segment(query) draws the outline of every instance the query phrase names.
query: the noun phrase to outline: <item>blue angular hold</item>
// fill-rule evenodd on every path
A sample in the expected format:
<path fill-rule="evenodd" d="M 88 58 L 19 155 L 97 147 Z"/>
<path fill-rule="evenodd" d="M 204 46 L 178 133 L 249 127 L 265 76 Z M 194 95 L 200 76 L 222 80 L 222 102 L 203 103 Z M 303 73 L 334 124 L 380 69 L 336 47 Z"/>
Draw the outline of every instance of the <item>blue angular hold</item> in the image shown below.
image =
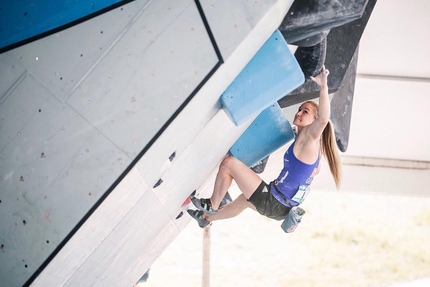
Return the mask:
<path fill-rule="evenodd" d="M 266 108 L 250 125 L 230 149 L 230 154 L 237 158 L 250 167 L 266 157 L 290 141 L 293 140 L 295 135 L 289 122 L 286 118 L 279 105 L 280 104 L 275 103 Z"/>
<path fill-rule="evenodd" d="M 302 71 L 294 56 L 291 52 L 281 33 L 277 30 L 266 42 L 221 96 L 221 103 L 226 112 L 236 125 L 240 125 L 248 119 L 257 116 L 260 112 L 286 95 L 304 83 L 304 76 Z"/>

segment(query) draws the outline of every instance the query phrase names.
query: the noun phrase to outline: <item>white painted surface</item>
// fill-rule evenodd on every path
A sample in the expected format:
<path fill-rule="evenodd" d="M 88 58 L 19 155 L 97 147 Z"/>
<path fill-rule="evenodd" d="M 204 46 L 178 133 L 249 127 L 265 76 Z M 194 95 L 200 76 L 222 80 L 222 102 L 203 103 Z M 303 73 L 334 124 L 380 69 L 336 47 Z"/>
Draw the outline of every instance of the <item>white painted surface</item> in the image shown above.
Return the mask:
<path fill-rule="evenodd" d="M 430 161 L 430 114 L 428 110 L 430 106 L 430 82 L 412 81 L 401 81 L 397 80 L 368 78 L 357 76 L 352 115 L 350 139 L 346 155 L 425 161 Z"/>
<path fill-rule="evenodd" d="M 365 74 L 407 77 L 430 78 L 430 54 L 429 49 L 430 5 L 430 1 L 426 0 L 412 0 L 407 2 L 400 0 L 377 0 L 376 4 L 362 37 L 359 52 L 359 60 L 358 73 Z"/>

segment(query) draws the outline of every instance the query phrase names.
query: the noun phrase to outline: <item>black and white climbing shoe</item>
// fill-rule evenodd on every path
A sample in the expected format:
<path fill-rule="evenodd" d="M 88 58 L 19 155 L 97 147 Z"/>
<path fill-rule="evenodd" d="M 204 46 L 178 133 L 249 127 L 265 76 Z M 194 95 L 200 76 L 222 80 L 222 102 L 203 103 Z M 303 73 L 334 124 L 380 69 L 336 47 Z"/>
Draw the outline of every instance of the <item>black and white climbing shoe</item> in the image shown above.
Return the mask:
<path fill-rule="evenodd" d="M 206 227 L 211 223 L 203 217 L 203 211 L 198 210 L 194 210 L 188 209 L 187 211 L 193 219 L 195 219 L 198 223 L 201 228 L 204 228 Z"/>

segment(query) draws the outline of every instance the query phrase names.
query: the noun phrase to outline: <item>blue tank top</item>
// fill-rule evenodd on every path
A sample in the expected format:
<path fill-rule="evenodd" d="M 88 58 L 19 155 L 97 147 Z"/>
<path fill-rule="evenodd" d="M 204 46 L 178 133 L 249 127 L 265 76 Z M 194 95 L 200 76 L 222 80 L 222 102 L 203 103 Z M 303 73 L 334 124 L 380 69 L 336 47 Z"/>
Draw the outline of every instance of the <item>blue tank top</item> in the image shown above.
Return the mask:
<path fill-rule="evenodd" d="M 299 188 L 307 188 L 311 183 L 314 176 L 314 171 L 318 168 L 320 155 L 314 164 L 307 164 L 302 162 L 296 158 L 293 152 L 294 145 L 294 141 L 284 154 L 284 166 L 276 180 L 275 180 L 270 183 L 272 195 L 283 204 L 287 206 L 295 206 L 299 204 L 292 200 Z"/>

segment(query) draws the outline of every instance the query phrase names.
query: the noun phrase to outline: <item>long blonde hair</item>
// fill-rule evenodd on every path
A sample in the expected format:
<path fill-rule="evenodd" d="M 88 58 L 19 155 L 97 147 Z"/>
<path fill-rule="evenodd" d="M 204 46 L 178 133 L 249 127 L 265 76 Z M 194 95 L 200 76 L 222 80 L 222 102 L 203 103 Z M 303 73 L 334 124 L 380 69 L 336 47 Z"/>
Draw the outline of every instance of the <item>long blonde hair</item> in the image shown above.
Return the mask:
<path fill-rule="evenodd" d="M 339 189 L 342 179 L 342 171 L 340 157 L 337 146 L 332 122 L 329 119 L 329 121 L 324 129 L 321 137 L 321 141 L 322 153 L 328 162 L 331 173 L 335 182 L 337 188 Z M 304 103 L 310 103 L 316 108 L 317 112 L 317 118 L 318 116 L 319 106 L 316 102 L 312 101 L 307 101 Z"/>

